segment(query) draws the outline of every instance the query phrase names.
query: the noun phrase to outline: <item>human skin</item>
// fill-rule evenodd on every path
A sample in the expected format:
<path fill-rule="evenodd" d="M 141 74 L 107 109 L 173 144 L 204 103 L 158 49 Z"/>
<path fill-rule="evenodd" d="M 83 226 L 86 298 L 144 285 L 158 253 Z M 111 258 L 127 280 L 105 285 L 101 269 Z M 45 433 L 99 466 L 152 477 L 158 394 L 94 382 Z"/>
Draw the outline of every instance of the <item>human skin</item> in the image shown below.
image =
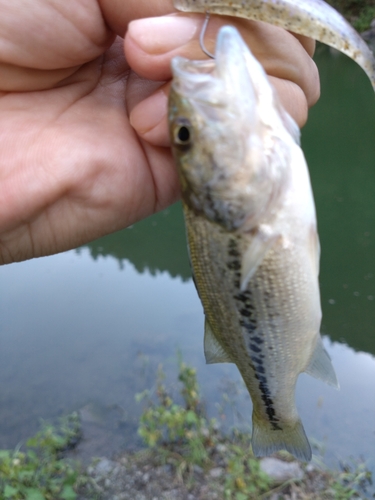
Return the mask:
<path fill-rule="evenodd" d="M 0 263 L 4 264 L 64 251 L 125 227 L 168 206 L 179 198 L 179 185 L 169 146 L 167 127 L 167 96 L 171 78 L 170 61 L 176 54 L 198 60 L 205 58 L 198 41 L 203 16 L 176 14 L 171 0 L 77 0 L 70 2 L 55 0 L 0 0 L 0 163 Z M 314 41 L 262 23 L 214 16 L 210 21 L 205 39 L 206 47 L 212 51 L 218 28 L 226 23 L 236 26 L 266 70 L 284 105 L 300 126 L 306 122 L 308 109 L 319 97 L 319 76 L 313 60 Z"/>

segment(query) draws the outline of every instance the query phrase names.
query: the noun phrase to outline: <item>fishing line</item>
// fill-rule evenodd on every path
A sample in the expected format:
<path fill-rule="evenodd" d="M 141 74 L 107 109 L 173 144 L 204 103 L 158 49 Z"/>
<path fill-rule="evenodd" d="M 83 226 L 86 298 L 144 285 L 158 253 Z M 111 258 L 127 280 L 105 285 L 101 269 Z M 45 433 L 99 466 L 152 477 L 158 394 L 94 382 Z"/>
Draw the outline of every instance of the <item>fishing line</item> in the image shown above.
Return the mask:
<path fill-rule="evenodd" d="M 206 13 L 206 15 L 202 28 L 199 39 L 200 46 L 203 52 L 209 57 L 213 59 L 216 57 L 212 54 L 212 53 L 207 50 L 204 44 L 204 38 L 207 28 L 210 17 L 210 14 L 208 10 Z"/>

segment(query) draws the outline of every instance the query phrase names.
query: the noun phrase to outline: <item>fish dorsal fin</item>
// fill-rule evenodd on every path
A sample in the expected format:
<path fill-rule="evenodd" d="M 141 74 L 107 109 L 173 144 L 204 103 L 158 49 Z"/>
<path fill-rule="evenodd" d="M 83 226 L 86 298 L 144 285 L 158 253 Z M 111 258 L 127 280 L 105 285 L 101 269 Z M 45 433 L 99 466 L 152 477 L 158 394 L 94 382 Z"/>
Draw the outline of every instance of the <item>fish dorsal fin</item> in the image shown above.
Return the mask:
<path fill-rule="evenodd" d="M 241 292 L 246 289 L 249 282 L 254 275 L 257 269 L 264 259 L 267 253 L 280 236 L 280 234 L 273 233 L 269 226 L 261 225 L 251 240 L 251 242 L 245 251 L 242 260 L 241 283 Z"/>
<path fill-rule="evenodd" d="M 332 365 L 330 356 L 324 347 L 320 335 L 316 346 L 309 364 L 305 372 L 310 375 L 325 382 L 330 385 L 336 387 L 334 388 L 339 389 L 339 385 L 334 369 Z"/>
<path fill-rule="evenodd" d="M 232 362 L 228 355 L 215 337 L 211 327 L 206 317 L 205 322 L 204 347 L 204 352 L 207 365 L 208 364 Z"/>

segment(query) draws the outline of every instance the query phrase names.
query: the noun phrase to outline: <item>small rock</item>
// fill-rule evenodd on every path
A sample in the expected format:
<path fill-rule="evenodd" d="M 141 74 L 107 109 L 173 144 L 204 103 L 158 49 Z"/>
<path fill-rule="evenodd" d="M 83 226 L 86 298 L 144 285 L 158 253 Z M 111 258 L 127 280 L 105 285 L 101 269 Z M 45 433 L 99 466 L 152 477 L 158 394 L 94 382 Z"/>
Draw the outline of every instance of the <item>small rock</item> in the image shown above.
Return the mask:
<path fill-rule="evenodd" d="M 108 478 L 106 478 L 104 482 L 104 487 L 108 489 L 110 488 L 111 484 L 111 480 Z"/>
<path fill-rule="evenodd" d="M 201 433 L 204 437 L 208 438 L 210 434 L 209 429 L 207 428 L 203 428 L 201 429 Z"/>
<path fill-rule="evenodd" d="M 268 457 L 260 460 L 260 467 L 262 471 L 269 475 L 271 479 L 276 483 L 274 484 L 280 484 L 288 480 L 293 479 L 297 479 L 299 480 L 303 478 L 304 474 L 303 470 L 297 462 L 285 462 L 275 458 Z"/>
<path fill-rule="evenodd" d="M 203 474 L 204 471 L 203 470 L 200 466 L 196 465 L 194 465 L 193 468 L 194 472 L 196 472 L 198 474 Z"/>
<path fill-rule="evenodd" d="M 210 477 L 214 479 L 220 478 L 223 474 L 223 469 L 219 467 L 214 467 L 216 468 L 211 469 L 209 473 Z"/>
<path fill-rule="evenodd" d="M 154 472 L 156 476 L 161 476 L 165 474 L 171 473 L 172 468 L 170 464 L 165 464 L 167 465 L 157 467 Z"/>
<path fill-rule="evenodd" d="M 147 500 L 146 496 L 142 493 L 140 493 L 138 492 L 135 496 L 134 500 Z"/>
<path fill-rule="evenodd" d="M 146 472 L 143 476 L 142 479 L 143 482 L 146 483 L 148 482 L 150 478 L 150 474 Z"/>
<path fill-rule="evenodd" d="M 222 453 L 222 454 L 226 453 L 227 449 L 227 446 L 223 444 L 218 444 L 216 447 L 216 448 L 218 452 L 218 453 Z"/>
<path fill-rule="evenodd" d="M 112 473 L 115 476 L 119 475 L 122 469 L 123 468 L 119 465 L 116 465 L 113 470 Z"/>
<path fill-rule="evenodd" d="M 95 466 L 95 473 L 99 475 L 106 475 L 110 473 L 116 464 L 106 458 L 101 458 L 97 464 Z"/>
<path fill-rule="evenodd" d="M 314 472 L 316 469 L 315 465 L 311 463 L 309 463 L 306 467 L 306 469 L 305 467 L 306 472 Z"/>

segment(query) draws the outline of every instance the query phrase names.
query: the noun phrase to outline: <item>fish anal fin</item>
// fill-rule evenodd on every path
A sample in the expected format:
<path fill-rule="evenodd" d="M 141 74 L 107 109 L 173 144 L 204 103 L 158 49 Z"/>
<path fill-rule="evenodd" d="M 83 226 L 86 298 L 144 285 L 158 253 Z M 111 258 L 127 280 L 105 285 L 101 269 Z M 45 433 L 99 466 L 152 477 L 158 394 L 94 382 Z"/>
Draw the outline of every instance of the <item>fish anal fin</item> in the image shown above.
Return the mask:
<path fill-rule="evenodd" d="M 243 254 L 242 262 L 241 283 L 240 287 L 242 292 L 246 289 L 249 282 L 254 275 L 257 269 L 264 259 L 267 253 L 274 244 L 281 236 L 279 233 L 274 233 L 268 225 L 262 224 L 259 227 L 251 240 L 251 242 Z"/>
<path fill-rule="evenodd" d="M 280 429 L 274 429 L 270 423 L 259 420 L 253 416 L 252 447 L 254 455 L 258 457 L 268 456 L 280 450 L 286 450 L 298 459 L 302 461 L 310 461 L 312 456 L 311 448 L 302 424 L 299 419 L 292 425 L 285 425 L 280 424 Z"/>
<path fill-rule="evenodd" d="M 207 365 L 208 364 L 232 362 L 228 355 L 214 335 L 211 327 L 206 317 L 205 322 L 204 345 L 204 352 Z"/>
<path fill-rule="evenodd" d="M 305 371 L 308 374 L 314 377 L 323 381 L 339 390 L 339 384 L 332 364 L 331 359 L 324 347 L 320 335 L 319 337 L 316 346 L 308 366 Z"/>

